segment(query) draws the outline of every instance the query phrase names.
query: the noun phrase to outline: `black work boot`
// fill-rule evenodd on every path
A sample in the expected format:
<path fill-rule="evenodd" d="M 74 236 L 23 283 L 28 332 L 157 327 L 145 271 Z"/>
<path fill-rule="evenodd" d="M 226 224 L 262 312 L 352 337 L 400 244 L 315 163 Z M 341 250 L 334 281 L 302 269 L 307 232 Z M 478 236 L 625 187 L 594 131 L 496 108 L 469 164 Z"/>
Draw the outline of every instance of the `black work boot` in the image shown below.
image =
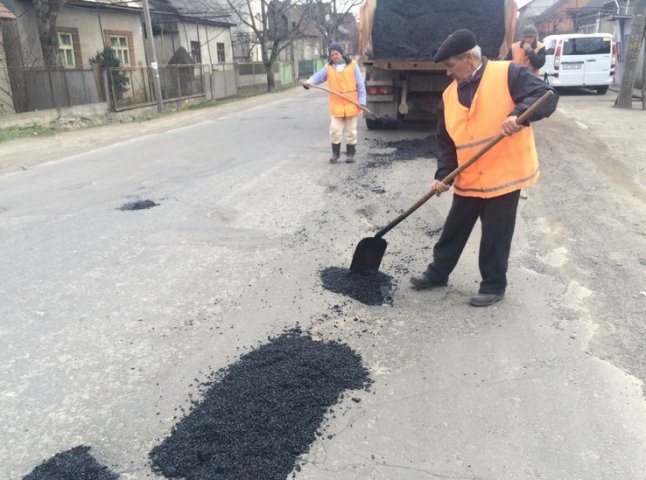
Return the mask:
<path fill-rule="evenodd" d="M 416 290 L 428 290 L 447 286 L 447 282 L 436 281 L 430 278 L 426 272 L 425 272 L 418 276 L 414 276 L 410 278 L 410 282 Z"/>
<path fill-rule="evenodd" d="M 330 159 L 329 158 L 330 163 L 335 164 L 337 163 L 340 156 L 340 154 L 341 144 L 331 143 L 332 149 L 332 155 Z"/>
<path fill-rule="evenodd" d="M 354 163 L 354 156 L 356 152 L 356 145 L 352 145 L 348 144 L 347 146 L 346 144 L 346 163 Z"/>

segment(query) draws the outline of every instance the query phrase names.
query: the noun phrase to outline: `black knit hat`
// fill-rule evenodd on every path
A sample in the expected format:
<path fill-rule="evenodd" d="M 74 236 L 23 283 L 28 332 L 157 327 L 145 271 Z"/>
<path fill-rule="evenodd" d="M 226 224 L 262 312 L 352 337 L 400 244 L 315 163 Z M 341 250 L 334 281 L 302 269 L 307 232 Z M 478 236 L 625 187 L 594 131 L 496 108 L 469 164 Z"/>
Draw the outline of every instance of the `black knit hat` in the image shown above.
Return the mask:
<path fill-rule="evenodd" d="M 344 55 L 345 53 L 343 47 L 340 43 L 336 42 L 332 42 L 328 47 L 328 52 L 330 53 L 333 51 L 337 51 L 341 53 L 341 55 Z"/>
<path fill-rule="evenodd" d="M 536 28 L 532 25 L 527 25 L 522 31 L 523 36 L 531 36 L 535 38 L 539 37 L 538 36 L 538 32 Z"/>
<path fill-rule="evenodd" d="M 444 40 L 434 57 L 433 61 L 437 63 L 444 61 L 451 57 L 467 52 L 477 45 L 477 40 L 475 34 L 471 31 L 467 29 L 461 29 L 452 33 Z"/>

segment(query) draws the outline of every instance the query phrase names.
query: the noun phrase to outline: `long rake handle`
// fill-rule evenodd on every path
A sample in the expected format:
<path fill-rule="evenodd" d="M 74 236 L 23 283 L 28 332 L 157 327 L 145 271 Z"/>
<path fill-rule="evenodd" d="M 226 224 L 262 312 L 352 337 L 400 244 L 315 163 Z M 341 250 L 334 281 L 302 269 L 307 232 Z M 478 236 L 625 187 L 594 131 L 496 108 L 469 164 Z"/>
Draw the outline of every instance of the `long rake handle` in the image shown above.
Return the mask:
<path fill-rule="evenodd" d="M 338 92 L 333 91 L 325 87 L 318 85 L 310 84 L 310 87 L 324 91 L 337 96 L 346 100 L 373 116 L 377 116 L 367 107 L 362 105 L 350 98 Z"/>
<path fill-rule="evenodd" d="M 504 138 L 506 136 L 500 133 L 469 159 L 454 170 L 441 181 L 444 183 L 449 183 L 464 170 L 474 163 Z M 375 235 L 375 238 L 381 238 L 436 194 L 435 190 L 431 189 L 412 206 L 382 229 Z M 517 118 L 516 123 L 520 125 L 526 121 L 547 99 L 554 95 L 554 91 L 548 91 Z"/>

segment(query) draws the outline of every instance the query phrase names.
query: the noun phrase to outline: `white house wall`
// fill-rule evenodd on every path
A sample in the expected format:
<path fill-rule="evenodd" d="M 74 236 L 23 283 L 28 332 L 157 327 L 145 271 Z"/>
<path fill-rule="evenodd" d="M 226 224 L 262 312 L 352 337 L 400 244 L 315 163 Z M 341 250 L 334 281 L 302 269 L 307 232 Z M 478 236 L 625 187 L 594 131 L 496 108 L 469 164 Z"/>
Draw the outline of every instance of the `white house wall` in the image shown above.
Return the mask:
<path fill-rule="evenodd" d="M 142 30 L 142 16 L 140 12 L 134 11 L 99 10 L 99 14 L 95 9 L 81 8 L 70 6 L 64 6 L 57 19 L 57 27 L 78 29 L 81 54 L 81 66 L 89 67 L 89 59 L 93 57 L 104 48 L 104 41 L 101 35 L 101 25 L 104 31 L 127 31 L 132 33 L 132 50 L 134 57 L 133 66 L 146 66 L 146 60 Z M 30 2 L 19 0 L 15 1 L 23 55 L 24 66 L 43 66 L 42 52 L 38 35 L 33 6 Z"/>
<path fill-rule="evenodd" d="M 191 53 L 191 42 L 200 42 L 201 48 L 201 56 L 202 64 L 213 64 L 224 63 L 218 61 L 217 50 L 216 43 L 224 43 L 225 63 L 233 63 L 233 52 L 230 31 L 229 29 L 210 25 L 190 23 L 188 22 L 178 22 L 178 33 L 172 34 L 165 33 L 155 37 L 155 47 L 158 59 L 160 64 L 167 64 L 179 47 L 184 47 L 189 54 Z"/>
<path fill-rule="evenodd" d="M 100 11 L 100 22 L 96 10 L 81 8 L 68 7 L 63 9 L 58 18 L 57 27 L 74 27 L 79 29 L 79 37 L 81 45 L 82 63 L 84 67 L 89 66 L 89 59 L 93 57 L 104 48 L 104 40 L 101 36 L 101 25 L 104 31 L 123 31 L 132 33 L 134 61 L 131 57 L 131 66 L 146 66 L 146 60 L 143 35 L 142 16 L 140 12 Z"/>
<path fill-rule="evenodd" d="M 0 33 L 0 116 L 8 114 L 15 113 L 13 105 L 13 101 L 11 95 L 11 89 L 7 66 L 4 46 L 2 43 L 2 38 Z M 0 24 L 0 30 L 2 27 Z"/>

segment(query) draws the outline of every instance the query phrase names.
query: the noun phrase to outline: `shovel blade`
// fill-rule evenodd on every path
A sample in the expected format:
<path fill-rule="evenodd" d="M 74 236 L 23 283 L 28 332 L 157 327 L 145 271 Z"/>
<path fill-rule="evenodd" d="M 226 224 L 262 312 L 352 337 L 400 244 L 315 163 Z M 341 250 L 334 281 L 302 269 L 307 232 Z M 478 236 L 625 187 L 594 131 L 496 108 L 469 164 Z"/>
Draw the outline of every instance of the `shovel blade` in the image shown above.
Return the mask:
<path fill-rule="evenodd" d="M 371 237 L 367 238 L 363 238 L 358 244 L 355 250 L 350 268 L 350 271 L 366 270 L 367 269 L 378 270 L 387 246 L 387 242 L 382 238 Z"/>

